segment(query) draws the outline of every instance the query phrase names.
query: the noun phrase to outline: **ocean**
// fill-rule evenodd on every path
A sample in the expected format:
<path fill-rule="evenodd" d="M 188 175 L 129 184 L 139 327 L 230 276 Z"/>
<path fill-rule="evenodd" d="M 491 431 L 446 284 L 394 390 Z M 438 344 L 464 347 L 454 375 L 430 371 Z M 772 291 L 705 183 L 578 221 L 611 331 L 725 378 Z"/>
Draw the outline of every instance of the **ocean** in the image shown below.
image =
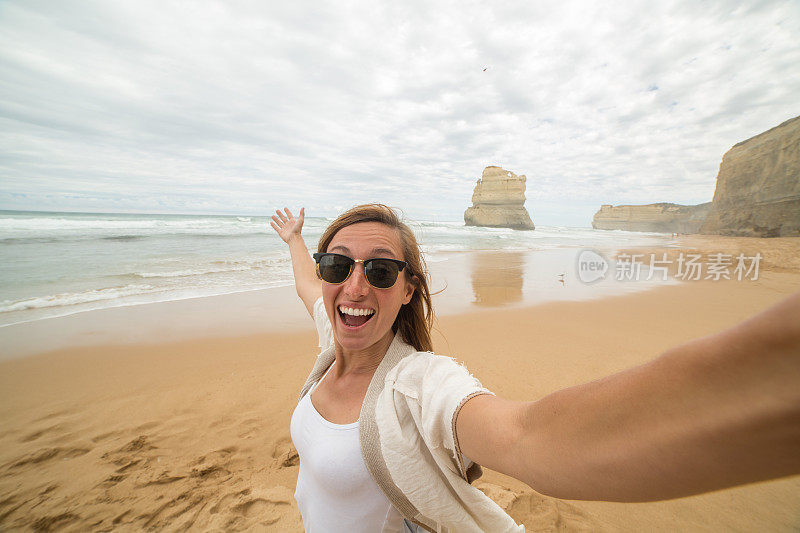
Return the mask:
<path fill-rule="evenodd" d="M 0 211 L 0 327 L 4 326 L 97 309 L 200 297 L 292 285 L 293 280 L 288 248 L 268 225 L 269 217 L 190 215 L 72 213 Z M 607 249 L 665 242 L 665 235 L 577 228 L 538 226 L 535 231 L 518 231 L 509 229 L 468 227 L 461 222 L 443 221 L 410 221 L 429 263 L 444 262 L 451 253 L 473 251 L 535 251 L 561 249 Z M 308 217 L 305 221 L 303 235 L 310 248 L 314 248 L 319 237 L 331 219 Z"/>

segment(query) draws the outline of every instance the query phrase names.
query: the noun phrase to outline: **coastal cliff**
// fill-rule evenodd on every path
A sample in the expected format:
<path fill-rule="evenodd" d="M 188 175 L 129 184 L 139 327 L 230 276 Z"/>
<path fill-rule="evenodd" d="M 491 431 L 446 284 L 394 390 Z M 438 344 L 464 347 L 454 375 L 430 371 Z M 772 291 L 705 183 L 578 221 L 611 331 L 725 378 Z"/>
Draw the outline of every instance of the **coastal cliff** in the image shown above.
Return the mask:
<path fill-rule="evenodd" d="M 593 216 L 592 225 L 593 229 L 670 233 L 696 233 L 703 223 L 712 203 L 706 203 L 693 206 L 688 206 L 670 203 L 655 203 L 646 205 L 623 205 L 617 206 L 605 205 Z"/>
<path fill-rule="evenodd" d="M 723 156 L 718 173 L 714 197 L 708 216 L 699 230 L 700 233 L 739 236 L 773 237 L 784 236 L 800 236 L 800 117 L 795 117 L 771 129 L 735 145 Z"/>
<path fill-rule="evenodd" d="M 524 205 L 525 201 L 526 176 L 520 176 L 496 166 L 488 166 L 483 171 L 482 178 L 477 181 L 472 198 L 473 206 L 468 208 L 464 214 L 464 219 L 467 226 L 504 227 L 523 230 L 533 230 L 535 227 Z"/>

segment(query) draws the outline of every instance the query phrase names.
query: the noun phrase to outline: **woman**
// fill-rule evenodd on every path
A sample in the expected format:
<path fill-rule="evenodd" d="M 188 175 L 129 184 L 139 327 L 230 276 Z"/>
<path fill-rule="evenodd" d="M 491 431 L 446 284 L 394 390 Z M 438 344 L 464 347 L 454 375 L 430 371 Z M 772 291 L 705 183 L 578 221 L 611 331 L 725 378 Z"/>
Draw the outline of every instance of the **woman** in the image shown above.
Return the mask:
<path fill-rule="evenodd" d="M 531 402 L 513 402 L 496 397 L 452 359 L 430 353 L 431 304 L 425 267 L 412 231 L 386 206 L 374 204 L 355 207 L 333 221 L 322 236 L 313 261 L 301 237 L 304 209 L 296 220 L 288 209 L 273 216 L 272 226 L 290 247 L 297 291 L 317 325 L 323 352 L 319 355 L 292 418 L 291 436 L 301 458 L 296 497 L 307 531 L 523 531 L 498 506 L 469 483 L 481 474 L 479 464 L 522 480 L 538 492 L 559 498 L 637 502 L 673 498 L 800 472 L 800 293 L 725 332 L 674 347 L 650 363 Z"/>

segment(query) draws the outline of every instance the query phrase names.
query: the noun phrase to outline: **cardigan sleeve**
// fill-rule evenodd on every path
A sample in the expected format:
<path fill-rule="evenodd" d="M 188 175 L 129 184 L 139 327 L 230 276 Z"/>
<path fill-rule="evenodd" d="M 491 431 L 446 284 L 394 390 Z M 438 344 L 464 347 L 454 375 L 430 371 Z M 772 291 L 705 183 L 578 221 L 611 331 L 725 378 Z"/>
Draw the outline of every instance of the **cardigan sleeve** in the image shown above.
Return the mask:
<path fill-rule="evenodd" d="M 324 351 L 334 345 L 332 326 L 327 314 L 322 296 L 315 301 L 313 309 L 313 316 L 318 336 L 320 352 Z"/>
<path fill-rule="evenodd" d="M 419 400 L 421 408 L 421 430 L 426 441 L 433 444 L 441 444 L 448 452 L 460 476 L 471 482 L 480 475 L 479 469 L 474 468 L 472 462 L 464 458 L 458 442 L 456 430 L 456 420 L 459 412 L 468 399 L 481 394 L 494 394 L 480 384 L 479 380 L 469 373 L 466 367 L 457 363 L 453 358 L 431 355 L 421 383 Z"/>
<path fill-rule="evenodd" d="M 465 369 L 451 358 L 424 352 L 417 352 L 403 358 L 386 377 L 384 390 L 376 404 L 376 420 L 379 432 L 380 454 L 377 461 L 371 455 L 364 458 L 369 465 L 373 461 L 384 464 L 391 484 L 397 488 L 417 512 L 416 519 L 429 526 L 431 531 L 486 532 L 521 532 L 525 529 L 518 525 L 498 505 L 470 483 L 480 475 L 480 467 L 476 463 L 467 468 L 459 447 L 455 430 L 455 420 L 460 409 L 470 398 L 480 394 L 493 394 Z"/>

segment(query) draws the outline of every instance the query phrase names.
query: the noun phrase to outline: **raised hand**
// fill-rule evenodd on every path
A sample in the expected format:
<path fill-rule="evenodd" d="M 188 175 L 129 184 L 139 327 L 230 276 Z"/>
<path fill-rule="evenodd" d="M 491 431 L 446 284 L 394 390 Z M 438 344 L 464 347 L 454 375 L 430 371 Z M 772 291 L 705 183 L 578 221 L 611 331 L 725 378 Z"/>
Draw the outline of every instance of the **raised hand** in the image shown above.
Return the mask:
<path fill-rule="evenodd" d="M 284 208 L 284 213 L 276 209 L 276 215 L 273 215 L 270 224 L 283 241 L 288 244 L 292 238 L 300 236 L 304 220 L 304 209 L 302 207 L 296 220 L 289 208 Z"/>
<path fill-rule="evenodd" d="M 314 261 L 311 257 L 301 234 L 304 218 L 304 207 L 300 211 L 297 220 L 288 208 L 284 208 L 283 212 L 276 210 L 276 215 L 272 215 L 270 225 L 288 246 L 291 258 L 296 290 L 298 295 L 303 302 L 310 316 L 314 318 L 314 307 L 315 303 L 321 295 L 321 283 L 316 274 L 316 266 Z"/>

